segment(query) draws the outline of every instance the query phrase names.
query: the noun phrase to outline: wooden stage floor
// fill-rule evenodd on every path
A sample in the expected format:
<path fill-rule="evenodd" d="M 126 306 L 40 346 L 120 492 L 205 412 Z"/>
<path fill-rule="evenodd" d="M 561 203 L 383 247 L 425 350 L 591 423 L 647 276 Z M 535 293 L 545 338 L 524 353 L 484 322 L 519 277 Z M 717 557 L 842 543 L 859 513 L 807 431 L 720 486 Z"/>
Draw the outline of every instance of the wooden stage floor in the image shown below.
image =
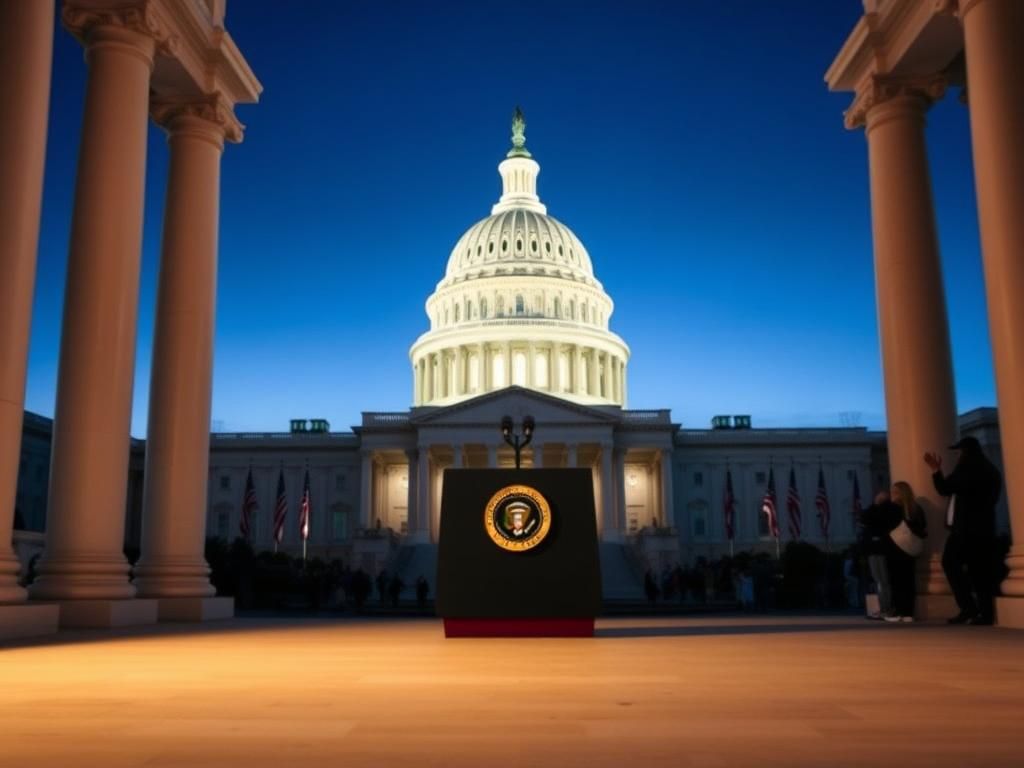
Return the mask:
<path fill-rule="evenodd" d="M 238 619 L 204 626 L 166 625 L 128 631 L 64 633 L 48 641 L 0 646 L 0 766 L 97 766 L 168 767 L 413 766 L 587 766 L 972 766 L 1024 766 L 1024 632 L 994 628 L 881 624 L 845 617 L 729 617 L 600 620 L 596 639 L 444 640 L 439 620 Z"/>

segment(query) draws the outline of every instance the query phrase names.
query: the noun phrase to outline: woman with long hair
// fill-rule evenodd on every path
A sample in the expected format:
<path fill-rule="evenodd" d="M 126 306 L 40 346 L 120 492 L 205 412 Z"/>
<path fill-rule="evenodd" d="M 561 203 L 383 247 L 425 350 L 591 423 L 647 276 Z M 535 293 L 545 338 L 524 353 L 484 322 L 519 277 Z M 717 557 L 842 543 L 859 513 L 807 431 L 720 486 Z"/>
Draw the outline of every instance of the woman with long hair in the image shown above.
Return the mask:
<path fill-rule="evenodd" d="M 923 548 L 923 540 L 926 536 L 926 519 L 923 511 L 917 502 L 912 488 L 907 482 L 899 481 L 892 485 L 891 498 L 901 512 L 900 520 L 890 533 L 891 543 L 888 563 L 893 595 L 893 615 L 885 618 L 889 621 L 913 622 L 914 618 L 916 588 L 915 567 L 917 556 Z"/>

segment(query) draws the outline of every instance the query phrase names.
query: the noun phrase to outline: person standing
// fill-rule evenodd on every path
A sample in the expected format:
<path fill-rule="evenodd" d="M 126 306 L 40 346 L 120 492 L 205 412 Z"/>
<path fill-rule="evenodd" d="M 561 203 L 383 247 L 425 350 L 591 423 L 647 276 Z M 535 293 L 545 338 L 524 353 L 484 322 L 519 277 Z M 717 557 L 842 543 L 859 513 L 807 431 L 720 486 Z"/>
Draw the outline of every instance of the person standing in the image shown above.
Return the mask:
<path fill-rule="evenodd" d="M 892 587 L 893 605 L 893 615 L 886 617 L 886 621 L 913 622 L 914 618 L 916 593 L 916 560 L 923 550 L 923 541 L 926 536 L 926 520 L 923 510 L 917 502 L 912 489 L 908 483 L 900 481 L 893 484 L 892 497 L 900 516 L 896 524 L 889 533 L 888 568 Z"/>
<path fill-rule="evenodd" d="M 871 506 L 861 511 L 860 520 L 863 526 L 863 542 L 871 577 L 876 586 L 879 603 L 879 614 L 869 614 L 869 618 L 882 619 L 895 615 L 891 582 L 888 564 L 891 545 L 889 533 L 899 522 L 900 513 L 896 505 L 892 503 L 888 490 L 882 490 L 877 493 Z"/>
<path fill-rule="evenodd" d="M 958 605 L 959 613 L 948 622 L 954 624 L 992 625 L 994 618 L 994 570 L 995 508 L 1000 496 L 1002 479 L 999 471 L 985 456 L 977 439 L 965 436 L 949 448 L 960 451 L 956 465 L 949 475 L 943 474 L 941 457 L 935 453 L 926 453 L 924 459 L 933 472 L 933 480 L 936 491 L 949 499 L 945 526 L 949 531 L 942 558 L 943 568 Z"/>

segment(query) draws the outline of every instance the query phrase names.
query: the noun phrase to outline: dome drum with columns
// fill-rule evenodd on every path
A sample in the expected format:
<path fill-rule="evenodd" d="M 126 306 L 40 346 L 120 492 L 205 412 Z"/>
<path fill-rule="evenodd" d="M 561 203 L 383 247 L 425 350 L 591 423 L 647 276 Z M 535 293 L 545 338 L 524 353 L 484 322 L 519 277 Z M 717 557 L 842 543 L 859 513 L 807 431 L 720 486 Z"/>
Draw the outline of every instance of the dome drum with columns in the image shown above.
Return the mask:
<path fill-rule="evenodd" d="M 499 167 L 504 192 L 489 216 L 473 225 L 457 242 L 450 256 L 445 276 L 425 305 L 431 328 L 409 350 L 414 372 L 414 405 L 419 406 L 448 405 L 514 384 L 584 404 L 624 406 L 626 399 L 626 367 L 630 348 L 608 328 L 614 304 L 594 275 L 590 257 L 582 243 L 569 228 L 549 215 L 535 192 L 539 166 L 526 149 L 522 113 L 517 109 L 513 124 L 513 147 Z"/>

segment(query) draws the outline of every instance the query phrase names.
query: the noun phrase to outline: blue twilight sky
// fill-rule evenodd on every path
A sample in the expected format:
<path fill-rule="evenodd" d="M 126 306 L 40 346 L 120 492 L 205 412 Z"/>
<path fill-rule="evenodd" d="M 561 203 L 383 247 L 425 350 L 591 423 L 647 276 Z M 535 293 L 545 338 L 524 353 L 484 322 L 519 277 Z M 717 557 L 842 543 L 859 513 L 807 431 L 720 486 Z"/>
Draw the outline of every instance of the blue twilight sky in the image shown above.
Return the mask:
<path fill-rule="evenodd" d="M 633 348 L 628 374 L 630 408 L 669 407 L 684 426 L 704 427 L 716 413 L 752 413 L 755 426 L 835 425 L 841 412 L 859 412 L 864 426 L 885 426 L 872 271 L 866 148 L 863 133 L 845 131 L 841 118 L 850 96 L 828 93 L 822 76 L 861 12 L 860 0 L 529 1 L 295 0 L 285 12 L 272 0 L 231 0 L 226 25 L 265 87 L 260 104 L 237 110 L 247 128 L 245 141 L 224 154 L 213 417 L 223 430 L 285 430 L 290 417 L 327 417 L 336 431 L 358 423 L 360 410 L 405 410 L 413 397 L 408 347 L 427 326 L 423 303 L 442 276 L 451 247 L 466 228 L 487 214 L 501 191 L 496 166 L 509 146 L 509 116 L 518 102 L 526 113 L 528 146 L 542 167 L 538 191 L 552 214 L 570 226 L 588 247 L 599 279 L 617 304 L 610 324 Z M 968 113 L 951 93 L 929 116 L 928 137 L 948 296 L 958 401 L 961 411 L 995 403 L 971 169 Z M 86 72 L 79 44 L 58 28 L 27 403 L 34 412 L 53 414 L 67 246 Z M 133 434 L 144 437 L 167 149 L 162 133 L 150 128 Z"/>

